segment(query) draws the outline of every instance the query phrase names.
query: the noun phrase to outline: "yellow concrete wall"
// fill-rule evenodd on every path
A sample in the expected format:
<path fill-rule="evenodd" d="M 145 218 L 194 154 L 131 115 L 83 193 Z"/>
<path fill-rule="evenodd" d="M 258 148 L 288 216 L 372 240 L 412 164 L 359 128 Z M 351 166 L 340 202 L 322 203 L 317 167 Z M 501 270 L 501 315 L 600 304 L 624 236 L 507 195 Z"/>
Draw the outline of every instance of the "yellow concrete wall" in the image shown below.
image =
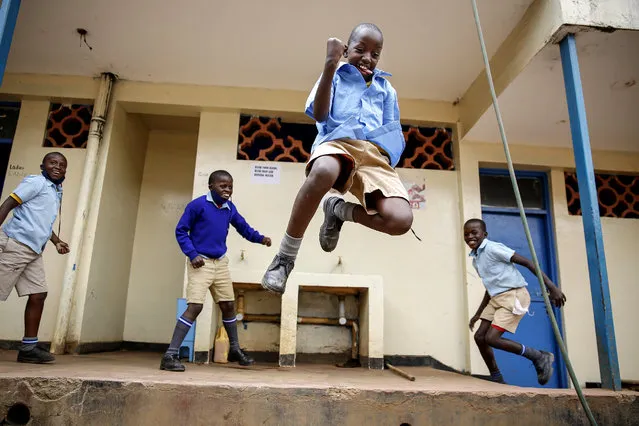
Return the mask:
<path fill-rule="evenodd" d="M 399 169 L 402 178 L 419 183 L 426 182 L 427 206 L 425 210 L 415 211 L 414 229 L 424 240 L 420 243 L 410 233 L 400 237 L 389 237 L 349 223 L 344 226 L 338 248 L 331 254 L 324 253 L 316 240 L 322 218 L 320 214 L 316 214 L 308 230 L 296 264 L 296 271 L 333 274 L 381 274 L 384 279 L 385 309 L 385 354 L 430 355 L 455 368 L 465 368 L 466 341 L 463 326 L 464 311 L 459 254 L 461 247 L 456 173 L 452 172 Z M 208 173 L 218 168 L 227 169 L 235 178 L 233 201 L 250 224 L 274 240 L 274 247 L 268 248 L 247 242 L 231 229 L 228 240 L 231 268 L 253 270 L 263 272 L 276 252 L 287 223 L 294 197 L 304 179 L 302 164 L 278 163 L 281 170 L 281 180 L 279 185 L 253 184 L 250 178 L 250 161 L 236 161 L 239 114 L 233 113 L 205 112 L 201 116 L 194 190 L 195 195 L 203 194 L 207 189 Z M 245 258 L 241 261 L 241 250 L 245 251 Z M 337 264 L 341 255 L 342 265 Z M 371 248 L 363 252 L 362 247 Z"/>
<path fill-rule="evenodd" d="M 483 287 L 469 264 L 460 231 L 462 219 L 481 215 L 478 168 L 482 166 L 505 166 L 500 145 L 466 141 L 461 144 L 457 173 L 400 169 L 402 177 L 418 182 L 426 180 L 428 201 L 426 210 L 416 212 L 414 229 L 425 241 L 419 244 L 411 235 L 391 238 L 347 224 L 337 251 L 327 255 L 318 248 L 317 233 L 321 219 L 318 214 L 311 224 L 297 264 L 298 271 L 329 273 L 380 273 L 385 279 L 385 354 L 431 355 L 455 368 L 482 372 L 486 370 L 465 326 L 483 294 Z M 250 223 L 275 240 L 271 249 L 247 243 L 231 230 L 229 241 L 230 267 L 262 272 L 276 251 L 296 192 L 303 180 L 303 165 L 282 163 L 280 185 L 255 185 L 249 179 L 250 162 L 236 160 L 238 110 L 269 111 L 283 115 L 298 114 L 306 94 L 291 92 L 118 82 L 113 101 L 131 111 L 195 115 L 204 108 L 213 108 L 202 115 L 191 197 L 205 193 L 207 176 L 214 168 L 226 168 L 234 175 L 236 186 L 234 201 Z M 134 225 L 139 221 L 138 204 L 145 149 L 137 143 L 138 161 L 131 161 L 130 173 L 116 179 L 111 169 L 125 167 L 109 161 L 103 200 L 113 205 L 103 215 L 120 221 L 128 234 L 112 231 L 111 222 L 100 219 L 93 258 L 83 333 L 87 341 L 121 338 L 128 282 L 138 281 L 138 271 L 130 268 L 131 258 L 139 254 L 133 247 Z M 551 172 L 552 195 L 560 280 L 569 300 L 564 313 L 567 340 L 579 379 L 597 381 L 599 377 L 581 218 L 567 215 L 562 172 L 574 166 L 571 150 L 520 146 L 512 146 L 513 159 L 520 169 L 539 169 Z M 639 379 L 636 360 L 639 346 L 634 337 L 633 304 L 638 299 L 637 288 L 627 281 L 639 273 L 632 249 L 639 233 L 636 219 L 602 219 L 603 224 L 621 369 L 624 379 Z M 47 97 L 92 99 L 97 85 L 90 78 L 6 75 L 0 92 L 31 98 L 23 103 L 11 159 L 35 174 L 46 149 L 40 148 L 49 101 L 32 100 Z M 51 289 L 40 335 L 44 341 L 51 337 L 64 261 L 50 250 L 44 256 Z M 423 122 L 456 121 L 457 112 L 453 107 L 418 101 L 401 102 L 403 118 Z M 69 172 L 65 187 L 64 217 L 73 217 L 84 150 L 64 150 L 69 159 Z M 24 304 L 13 296 L 0 310 L 1 339 L 19 339 L 22 333 L 21 317 Z M 601 171 L 639 172 L 639 156 L 635 154 L 596 152 L 595 167 Z M 173 321 L 173 304 L 179 288 L 174 288 L 175 294 L 160 298 L 168 310 L 148 322 L 159 323 L 157 329 L 142 330 L 139 335 L 158 336 L 145 341 L 168 341 L 164 336 Z M 114 141 L 125 139 L 121 107 L 117 108 L 120 125 L 114 126 Z M 131 319 L 126 328 L 132 340 L 144 321 Z M 8 176 L 3 197 L 20 181 L 19 176 Z M 62 236 L 68 238 L 71 222 L 63 220 Z M 262 348 L 272 346 L 267 339 L 250 343 Z M 128 178 L 122 199 L 114 194 Z M 139 297 L 139 288 L 132 286 L 129 295 Z M 138 135 L 144 133 L 138 124 L 132 124 Z M 177 265 L 171 274 L 180 276 Z M 128 205 L 126 214 L 117 209 Z M 241 250 L 246 251 L 244 260 L 240 259 Z M 362 247 L 372 247 L 363 254 Z M 117 247 L 112 254 L 107 247 Z M 339 255 L 343 263 L 337 266 Z"/>
<path fill-rule="evenodd" d="M 8 170 L 3 190 L 2 201 L 11 193 L 24 177 L 30 174 L 39 174 L 41 161 L 45 154 L 56 149 L 42 147 L 50 102 L 37 100 L 22 100 L 19 118 L 11 152 L 9 164 L 13 166 L 22 166 L 24 170 Z M 61 282 L 66 262 L 65 257 L 58 254 L 50 243 L 43 254 L 46 274 L 49 287 L 49 293 L 45 306 L 39 333 L 40 340 L 47 341 L 52 338 L 61 288 Z M 64 190 L 62 217 L 61 238 L 66 241 L 70 241 L 70 235 L 77 202 L 77 196 L 84 165 L 85 149 L 61 149 L 68 161 L 67 176 L 63 186 Z M 5 303 L 0 304 L 0 340 L 20 340 L 23 335 L 23 315 L 26 298 L 18 298 L 14 290 Z M 57 222 L 54 226 L 57 233 Z"/>
<path fill-rule="evenodd" d="M 575 371 L 581 382 L 600 380 L 593 318 L 582 221 L 581 216 L 568 215 L 563 172 L 574 168 L 574 158 L 571 150 L 520 146 L 510 146 L 513 160 L 518 170 L 546 170 L 550 175 L 553 218 L 559 270 L 559 282 L 568 299 L 563 315 L 566 340 Z M 610 288 L 621 372 L 623 379 L 634 380 L 639 379 L 639 366 L 636 362 L 639 351 L 639 344 L 636 339 L 633 315 L 639 295 L 639 289 L 633 281 L 639 272 L 639 268 L 633 248 L 639 236 L 639 221 L 634 219 L 602 218 L 602 223 L 610 283 Z M 462 210 L 465 218 L 481 216 L 478 168 L 484 166 L 505 167 L 503 151 L 501 144 L 490 144 L 465 141 L 461 145 L 461 171 L 460 178 L 463 191 Z M 635 173 L 639 172 L 639 155 L 629 153 L 595 152 L 593 156 L 595 168 L 601 171 Z M 468 315 L 474 314 L 485 290 L 466 256 L 466 282 L 468 289 Z M 471 346 L 470 364 L 472 373 L 483 373 L 488 372 L 473 342 Z M 463 256 L 468 251 L 464 245 Z M 473 335 L 468 334 L 469 342 Z"/>
<path fill-rule="evenodd" d="M 180 250 L 175 238 L 175 227 L 186 205 L 191 199 L 197 140 L 197 134 L 162 131 L 150 131 L 139 204 L 127 301 L 124 340 L 129 341 L 160 343 L 168 343 L 175 324 L 176 299 L 182 296 L 185 259 Z"/>
<path fill-rule="evenodd" d="M 124 329 L 126 301 L 140 193 L 148 135 L 148 131 L 139 118 L 126 113 L 121 107 L 112 108 L 111 118 L 113 121 L 107 143 L 104 148 L 108 150 L 107 165 L 102 186 L 96 230 L 88 280 L 85 309 L 82 321 L 81 343 L 121 341 Z"/>

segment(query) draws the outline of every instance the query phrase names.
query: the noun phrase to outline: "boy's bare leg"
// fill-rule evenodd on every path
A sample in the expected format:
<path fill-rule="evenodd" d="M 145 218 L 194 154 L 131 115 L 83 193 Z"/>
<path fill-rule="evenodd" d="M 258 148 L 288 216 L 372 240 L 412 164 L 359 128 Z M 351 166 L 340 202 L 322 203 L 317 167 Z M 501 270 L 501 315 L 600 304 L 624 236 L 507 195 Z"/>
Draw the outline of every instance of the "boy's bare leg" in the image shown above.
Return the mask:
<path fill-rule="evenodd" d="M 323 156 L 316 159 L 308 176 L 298 193 L 294 202 L 286 233 L 293 238 L 302 238 L 323 197 L 333 186 L 339 177 L 341 169 L 341 163 L 338 158 L 331 156 Z"/>
<path fill-rule="evenodd" d="M 407 200 L 397 197 L 386 198 L 380 191 L 376 191 L 369 195 L 369 201 L 375 205 L 378 213 L 370 216 L 362 206 L 357 206 L 354 208 L 353 215 L 354 222 L 358 223 L 371 229 L 391 235 L 402 235 L 409 231 L 412 225 L 413 219 L 413 215 L 411 207 Z"/>
<path fill-rule="evenodd" d="M 482 319 L 479 328 L 475 334 L 474 339 L 477 345 L 483 359 L 490 372 L 491 380 L 500 383 L 505 383 L 505 382 L 497 364 L 492 347 L 486 342 L 486 334 L 491 328 L 491 324 L 489 321 Z"/>
<path fill-rule="evenodd" d="M 391 235 L 401 235 L 410 230 L 413 219 L 412 210 L 407 200 L 399 197 L 386 197 L 378 190 L 366 195 L 366 205 L 375 206 L 376 214 L 369 215 L 362 205 L 345 201 L 339 197 L 328 197 L 323 204 L 324 216 L 324 221 L 320 229 L 319 238 L 322 249 L 327 252 L 331 252 L 336 248 L 343 223 L 347 221 L 358 223 L 371 229 Z"/>
<path fill-rule="evenodd" d="M 491 326 L 490 322 L 482 319 L 479 328 L 475 334 L 474 339 L 477 345 L 481 355 L 486 365 L 491 373 L 499 371 L 492 347 L 486 343 L 486 335 Z"/>
<path fill-rule="evenodd" d="M 503 332 L 491 326 L 486 333 L 485 342 L 494 348 L 500 349 L 514 354 L 522 356 L 528 359 L 532 362 L 536 369 L 538 377 L 538 382 L 542 385 L 546 384 L 552 375 L 553 371 L 554 354 L 543 351 L 540 351 L 534 348 L 525 346 L 517 342 L 502 337 Z"/>
<path fill-rule="evenodd" d="M 262 287 L 270 291 L 280 294 L 284 292 L 287 279 L 294 266 L 294 262 L 300 247 L 303 236 L 324 195 L 333 187 L 341 173 L 341 160 L 333 156 L 323 156 L 316 159 L 307 178 L 298 193 L 294 202 L 286 233 L 281 243 L 279 251 L 268 268 L 262 280 Z"/>
<path fill-rule="evenodd" d="M 24 319 L 25 337 L 37 337 L 41 320 L 41 318 L 47 293 L 38 293 L 36 294 L 30 294 L 25 308 Z"/>

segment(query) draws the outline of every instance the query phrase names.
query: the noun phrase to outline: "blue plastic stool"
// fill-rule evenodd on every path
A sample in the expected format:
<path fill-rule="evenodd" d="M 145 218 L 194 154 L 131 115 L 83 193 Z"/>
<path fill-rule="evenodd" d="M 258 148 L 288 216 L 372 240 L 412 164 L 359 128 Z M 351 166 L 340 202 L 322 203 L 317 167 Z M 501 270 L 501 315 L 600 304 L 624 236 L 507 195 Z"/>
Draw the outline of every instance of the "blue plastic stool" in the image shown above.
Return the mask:
<path fill-rule="evenodd" d="M 187 334 L 180 348 L 179 353 L 180 358 L 188 358 L 189 362 L 193 362 L 194 358 L 194 345 L 195 335 L 196 321 L 194 321 L 193 325 Z M 187 308 L 187 304 L 186 299 L 182 298 L 177 298 L 177 307 L 176 319 L 177 321 Z"/>

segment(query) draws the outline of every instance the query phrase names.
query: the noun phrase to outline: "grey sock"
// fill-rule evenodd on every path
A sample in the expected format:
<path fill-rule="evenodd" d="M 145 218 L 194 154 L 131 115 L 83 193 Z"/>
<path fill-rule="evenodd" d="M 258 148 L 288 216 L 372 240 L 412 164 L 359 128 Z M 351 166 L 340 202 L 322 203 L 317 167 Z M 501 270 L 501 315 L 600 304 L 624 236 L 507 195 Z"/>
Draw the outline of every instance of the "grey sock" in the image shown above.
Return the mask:
<path fill-rule="evenodd" d="M 295 259 L 299 251 L 302 241 L 303 237 L 298 238 L 292 237 L 286 233 L 282 240 L 280 246 L 279 253 L 289 258 Z"/>
<path fill-rule="evenodd" d="M 531 347 L 524 347 L 524 350 L 522 355 L 533 362 L 534 362 L 541 358 L 542 355 L 540 351 Z"/>
<path fill-rule="evenodd" d="M 19 347 L 19 351 L 27 352 L 33 350 L 36 346 L 38 342 L 38 338 L 36 337 L 23 337 L 21 344 Z"/>
<path fill-rule="evenodd" d="M 334 208 L 334 213 L 337 217 L 343 221 L 354 222 L 353 214 L 355 208 L 359 205 L 351 202 L 344 201 L 336 204 Z"/>
<path fill-rule="evenodd" d="M 178 319 L 168 350 L 165 352 L 168 354 L 172 354 L 177 355 L 184 339 L 194 323 L 182 316 Z"/>
<path fill-rule="evenodd" d="M 239 342 L 237 327 L 237 323 L 236 318 L 231 319 L 223 319 L 222 321 L 228 336 L 229 340 L 229 344 L 231 349 L 240 349 Z"/>

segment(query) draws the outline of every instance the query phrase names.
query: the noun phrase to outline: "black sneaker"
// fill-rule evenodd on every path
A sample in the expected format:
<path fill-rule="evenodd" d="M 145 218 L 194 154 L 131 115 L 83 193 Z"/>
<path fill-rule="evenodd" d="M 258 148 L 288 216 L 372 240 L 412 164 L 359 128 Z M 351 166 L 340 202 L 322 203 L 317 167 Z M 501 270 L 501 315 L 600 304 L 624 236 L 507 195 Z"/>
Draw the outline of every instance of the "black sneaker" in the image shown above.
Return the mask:
<path fill-rule="evenodd" d="M 323 203 L 324 221 L 320 227 L 319 240 L 321 248 L 326 252 L 332 252 L 336 247 L 339 239 L 339 235 L 343 224 L 343 221 L 337 217 L 334 211 L 337 204 L 345 202 L 342 198 L 333 196 L 325 199 Z"/>
<path fill-rule="evenodd" d="M 504 379 L 503 376 L 495 377 L 489 376 L 488 380 L 494 383 L 503 384 L 507 384 Z"/>
<path fill-rule="evenodd" d="M 51 363 L 55 361 L 55 357 L 47 351 L 37 346 L 33 349 L 28 351 L 18 351 L 17 362 L 24 363 L 40 364 Z"/>
<path fill-rule="evenodd" d="M 533 363 L 537 372 L 538 382 L 540 385 L 544 385 L 548 382 L 552 375 L 553 371 L 554 354 L 544 351 L 540 351 L 542 355 L 540 358 Z"/>
<path fill-rule="evenodd" d="M 243 350 L 239 348 L 235 349 L 231 348 L 228 354 L 227 358 L 228 362 L 237 362 L 243 366 L 248 366 L 253 365 L 255 361 L 247 354 Z"/>
<path fill-rule="evenodd" d="M 178 354 L 171 354 L 165 353 L 162 358 L 160 366 L 160 370 L 170 371 L 177 372 L 181 372 L 185 371 L 185 367 L 180 361 Z"/>
<path fill-rule="evenodd" d="M 285 290 L 287 280 L 294 266 L 294 260 L 280 254 L 277 254 L 262 278 L 261 285 L 266 290 L 274 293 L 283 294 Z"/>

